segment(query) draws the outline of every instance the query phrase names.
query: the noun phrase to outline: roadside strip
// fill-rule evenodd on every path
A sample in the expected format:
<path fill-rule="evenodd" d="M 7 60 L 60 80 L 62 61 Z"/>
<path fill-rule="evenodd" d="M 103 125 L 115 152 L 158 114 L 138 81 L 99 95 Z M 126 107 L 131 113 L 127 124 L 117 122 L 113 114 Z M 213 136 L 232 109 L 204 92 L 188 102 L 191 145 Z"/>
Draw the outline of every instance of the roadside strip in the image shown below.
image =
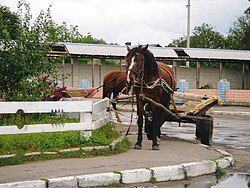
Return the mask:
<path fill-rule="evenodd" d="M 138 183 L 156 181 L 156 182 L 185 179 L 190 177 L 194 177 L 202 175 L 215 173 L 219 169 L 228 167 L 234 165 L 234 159 L 232 155 L 225 151 L 216 149 L 223 157 L 215 160 L 203 160 L 198 162 L 194 162 L 184 163 L 178 165 L 174 165 L 157 167 L 145 168 L 128 170 L 105 173 L 83 175 L 64 177 L 45 179 L 41 180 L 25 181 L 0 184 L 0 188 L 8 188 L 12 187 L 19 188 L 51 188 L 58 187 L 56 188 L 65 187 L 85 187 L 106 186 L 110 185 L 123 184 Z M 206 145 L 201 145 L 209 149 Z"/>

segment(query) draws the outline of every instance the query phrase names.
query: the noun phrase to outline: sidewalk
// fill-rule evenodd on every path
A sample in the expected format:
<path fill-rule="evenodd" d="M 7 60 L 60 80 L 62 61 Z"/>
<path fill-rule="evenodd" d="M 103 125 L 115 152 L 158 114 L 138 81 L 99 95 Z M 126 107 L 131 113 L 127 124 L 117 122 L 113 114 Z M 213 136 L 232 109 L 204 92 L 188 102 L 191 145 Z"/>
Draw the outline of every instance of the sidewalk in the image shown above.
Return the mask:
<path fill-rule="evenodd" d="M 142 150 L 135 150 L 131 148 L 128 152 L 111 156 L 77 159 L 65 159 L 36 162 L 19 165 L 0 167 L 0 184 L 3 183 L 25 181 L 37 180 L 71 176 L 69 177 L 75 176 L 91 174 L 121 171 L 135 169 L 148 168 L 182 164 L 192 162 L 197 162 L 207 160 L 214 160 L 224 157 L 221 153 L 217 152 L 213 147 L 209 149 L 199 144 L 180 140 L 172 138 L 166 138 L 160 141 L 160 151 L 155 151 L 151 150 L 151 142 L 144 138 Z M 133 146 L 136 138 L 135 134 L 128 137 L 131 141 Z"/>

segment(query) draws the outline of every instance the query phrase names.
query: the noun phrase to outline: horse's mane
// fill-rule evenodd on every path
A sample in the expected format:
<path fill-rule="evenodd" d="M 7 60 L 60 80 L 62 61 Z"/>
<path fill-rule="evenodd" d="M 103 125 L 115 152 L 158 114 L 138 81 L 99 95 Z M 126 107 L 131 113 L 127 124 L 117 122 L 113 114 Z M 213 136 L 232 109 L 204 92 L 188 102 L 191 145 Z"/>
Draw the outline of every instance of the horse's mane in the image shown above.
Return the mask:
<path fill-rule="evenodd" d="M 142 49 L 144 48 L 140 45 L 137 47 L 132 48 L 128 54 L 127 53 L 127 57 L 132 58 L 136 53 L 140 53 L 143 54 L 145 62 L 144 60 L 144 68 L 145 74 L 149 75 L 154 74 L 159 74 L 159 71 L 158 64 L 157 64 L 153 54 L 148 50 Z"/>

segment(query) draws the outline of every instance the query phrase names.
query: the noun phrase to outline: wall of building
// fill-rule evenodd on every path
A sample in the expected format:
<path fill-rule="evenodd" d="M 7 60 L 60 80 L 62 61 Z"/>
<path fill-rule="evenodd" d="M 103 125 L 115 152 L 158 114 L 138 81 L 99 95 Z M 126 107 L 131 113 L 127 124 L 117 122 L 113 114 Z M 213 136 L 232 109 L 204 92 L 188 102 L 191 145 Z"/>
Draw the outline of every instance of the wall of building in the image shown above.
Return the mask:
<path fill-rule="evenodd" d="M 59 67 L 61 76 L 61 78 L 63 74 L 66 75 L 70 75 L 65 80 L 65 86 L 72 87 L 79 87 L 80 82 L 83 80 L 87 80 L 92 87 L 92 65 L 86 64 L 65 64 L 64 69 L 61 67 Z M 217 83 L 219 80 L 219 68 L 205 68 L 201 67 L 200 72 L 200 86 L 209 85 L 213 87 L 213 88 L 217 88 Z M 222 78 L 230 81 L 231 89 L 242 89 L 242 74 L 241 70 L 223 69 L 222 74 Z M 177 82 L 181 79 L 186 79 L 187 82 L 189 82 L 189 88 L 195 89 L 196 85 L 196 68 L 177 67 Z M 120 70 L 120 66 L 100 65 L 94 65 L 94 87 L 98 87 L 98 86 L 102 85 L 102 79 L 105 73 L 114 69 Z M 245 88 L 250 90 L 250 73 L 248 73 L 248 78 L 245 74 Z M 121 70 L 126 71 L 126 66 L 123 66 Z M 61 82 L 64 79 L 60 78 Z"/>
<path fill-rule="evenodd" d="M 211 88 L 217 88 L 217 83 L 219 80 L 219 69 L 217 68 L 205 68 L 201 67 L 200 70 L 200 87 L 208 84 L 209 85 L 213 87 Z M 242 87 L 242 72 L 241 70 L 227 69 L 222 69 L 222 79 L 226 79 L 231 82 L 230 83 L 232 89 L 241 89 Z M 184 79 L 189 83 L 189 88 L 193 88 L 193 90 L 196 86 L 196 69 L 194 68 L 181 67 L 177 67 L 177 80 Z M 250 89 L 250 73 L 249 73 L 247 78 L 247 75 L 245 75 L 245 87 L 246 89 Z"/>

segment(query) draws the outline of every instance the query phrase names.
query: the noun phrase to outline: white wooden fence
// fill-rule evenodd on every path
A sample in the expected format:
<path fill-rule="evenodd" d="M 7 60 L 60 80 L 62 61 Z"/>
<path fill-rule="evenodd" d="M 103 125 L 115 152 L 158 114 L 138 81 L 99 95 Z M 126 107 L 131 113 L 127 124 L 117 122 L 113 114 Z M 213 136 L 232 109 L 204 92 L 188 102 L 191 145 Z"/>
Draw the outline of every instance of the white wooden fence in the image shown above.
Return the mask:
<path fill-rule="evenodd" d="M 15 114 L 18 110 L 22 110 L 25 113 L 49 113 L 53 112 L 58 111 L 65 113 L 76 112 L 80 113 L 80 122 L 76 123 L 52 124 L 44 124 L 28 125 L 24 125 L 24 127 L 20 129 L 15 125 L 8 126 L 4 126 L 0 125 L 0 135 L 15 134 L 37 133 L 42 132 L 49 132 L 72 131 L 80 131 L 87 137 L 91 136 L 91 131 L 100 127 L 109 121 L 109 115 L 106 111 L 109 105 L 109 100 L 110 99 L 106 98 L 98 101 L 94 100 L 82 101 L 58 101 L 36 102 L 0 102 L 0 114 Z"/>

